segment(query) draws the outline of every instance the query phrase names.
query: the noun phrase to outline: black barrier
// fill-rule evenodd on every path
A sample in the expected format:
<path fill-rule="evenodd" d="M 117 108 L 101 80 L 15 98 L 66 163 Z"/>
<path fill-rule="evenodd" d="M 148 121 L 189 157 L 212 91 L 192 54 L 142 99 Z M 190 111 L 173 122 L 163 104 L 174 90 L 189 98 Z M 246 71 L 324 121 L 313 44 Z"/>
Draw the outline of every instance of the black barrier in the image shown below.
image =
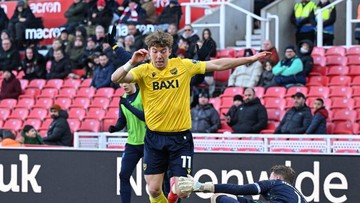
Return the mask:
<path fill-rule="evenodd" d="M 104 202 L 109 203 L 121 202 L 118 193 L 118 173 L 121 161 L 121 152 L 111 151 L 55 150 L 31 149 L 18 150 L 12 149 L 0 149 L 0 202 L 25 203 L 29 202 L 46 203 L 50 202 L 55 203 L 95 203 Z M 360 178 L 357 174 L 360 167 L 359 156 L 343 155 L 313 155 L 307 154 L 303 155 L 293 154 L 252 154 L 203 153 L 195 155 L 193 174 L 202 181 L 214 181 L 220 183 L 249 183 L 263 179 L 267 179 L 269 175 L 268 171 L 271 166 L 277 164 L 290 164 L 297 171 L 298 175 L 296 182 L 297 187 L 309 198 L 310 202 L 357 202 L 360 198 L 359 188 Z M 149 202 L 146 191 L 143 177 L 141 164 L 138 164 L 137 171 L 133 175 L 132 185 L 134 189 L 131 202 L 138 203 Z M 191 195 L 189 199 L 182 202 L 210 203 L 209 194 L 200 193 Z"/>

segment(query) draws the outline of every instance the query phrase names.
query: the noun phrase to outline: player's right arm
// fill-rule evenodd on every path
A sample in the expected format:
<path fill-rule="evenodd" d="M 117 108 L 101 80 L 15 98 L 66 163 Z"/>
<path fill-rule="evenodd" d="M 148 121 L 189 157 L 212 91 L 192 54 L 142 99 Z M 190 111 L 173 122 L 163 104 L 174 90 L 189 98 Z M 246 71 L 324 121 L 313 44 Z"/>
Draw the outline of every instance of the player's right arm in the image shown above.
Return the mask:
<path fill-rule="evenodd" d="M 120 67 L 112 74 L 111 78 L 112 82 L 117 83 L 130 83 L 132 82 L 134 78 L 132 74 L 128 72 L 137 64 L 138 64 L 143 61 L 148 53 L 149 52 L 145 49 L 140 49 L 133 53 L 132 57 L 127 63 Z"/>

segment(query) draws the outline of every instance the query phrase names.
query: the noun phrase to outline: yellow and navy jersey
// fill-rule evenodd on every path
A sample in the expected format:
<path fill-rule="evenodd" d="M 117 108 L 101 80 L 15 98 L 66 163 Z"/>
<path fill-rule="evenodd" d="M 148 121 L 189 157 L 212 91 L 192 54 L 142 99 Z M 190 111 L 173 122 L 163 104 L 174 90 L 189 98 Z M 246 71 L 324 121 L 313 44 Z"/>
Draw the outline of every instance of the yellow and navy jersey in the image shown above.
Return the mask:
<path fill-rule="evenodd" d="M 169 59 L 167 67 L 162 70 L 155 68 L 151 63 L 143 64 L 131 70 L 130 72 L 133 76 L 133 82 L 135 82 L 139 85 L 144 107 L 145 121 L 148 128 L 153 131 L 164 132 L 179 132 L 191 129 L 190 100 L 190 82 L 193 75 L 205 73 L 206 63 L 194 60 L 175 58 Z"/>

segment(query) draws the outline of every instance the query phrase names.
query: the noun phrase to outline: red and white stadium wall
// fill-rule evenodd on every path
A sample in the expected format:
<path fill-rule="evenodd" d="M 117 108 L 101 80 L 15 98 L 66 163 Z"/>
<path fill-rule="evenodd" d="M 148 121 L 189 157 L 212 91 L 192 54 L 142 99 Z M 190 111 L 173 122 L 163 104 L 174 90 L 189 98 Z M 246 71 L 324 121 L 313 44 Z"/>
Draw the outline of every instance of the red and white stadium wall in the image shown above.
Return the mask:
<path fill-rule="evenodd" d="M 2 148 L 0 159 L 0 202 L 22 202 L 53 203 L 74 202 L 78 203 L 119 202 L 119 174 L 122 152 L 116 151 L 102 151 L 45 149 L 8 149 Z M 201 181 L 212 181 L 218 183 L 229 183 L 242 184 L 251 183 L 255 181 L 267 179 L 270 175 L 269 170 L 273 165 L 280 164 L 291 165 L 297 172 L 296 186 L 307 198 L 308 202 L 357 202 L 360 198 L 359 188 L 360 176 L 356 175 L 360 166 L 359 155 L 337 155 L 283 154 L 207 153 L 196 153 L 193 162 L 194 168 L 193 175 Z M 132 186 L 133 190 L 132 201 L 137 203 L 148 202 L 142 170 L 142 165 L 140 162 L 132 177 Z M 193 195 L 185 202 L 208 203 L 211 194 L 198 193 Z"/>

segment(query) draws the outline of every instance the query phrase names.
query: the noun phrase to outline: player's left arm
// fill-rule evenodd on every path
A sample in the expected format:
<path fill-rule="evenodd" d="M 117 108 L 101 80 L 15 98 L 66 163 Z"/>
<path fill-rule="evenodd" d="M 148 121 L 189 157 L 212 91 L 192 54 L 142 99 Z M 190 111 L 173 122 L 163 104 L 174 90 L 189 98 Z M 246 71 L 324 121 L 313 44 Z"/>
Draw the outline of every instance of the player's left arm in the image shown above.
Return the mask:
<path fill-rule="evenodd" d="M 267 52 L 265 51 L 256 54 L 252 56 L 247 57 L 233 58 L 225 58 L 215 59 L 217 60 L 206 61 L 206 72 L 220 71 L 229 69 L 237 67 L 241 65 L 242 65 L 254 62 L 267 56 L 271 54 L 271 52 Z"/>

